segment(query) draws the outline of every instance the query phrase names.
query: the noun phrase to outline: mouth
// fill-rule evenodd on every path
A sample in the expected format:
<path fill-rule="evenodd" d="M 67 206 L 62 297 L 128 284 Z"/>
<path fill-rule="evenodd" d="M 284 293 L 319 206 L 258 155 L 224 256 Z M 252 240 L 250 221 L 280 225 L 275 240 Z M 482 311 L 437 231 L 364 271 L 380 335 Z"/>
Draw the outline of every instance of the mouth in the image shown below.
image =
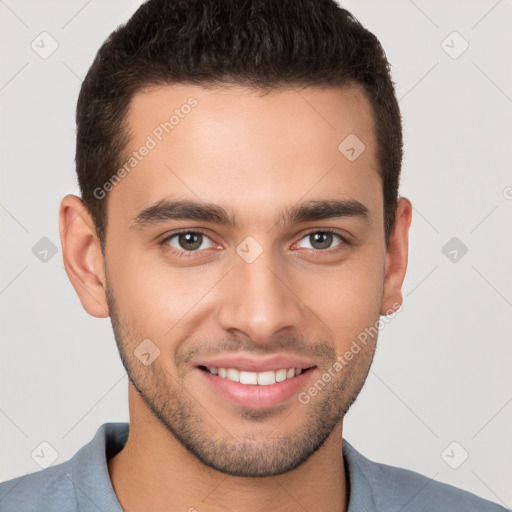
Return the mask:
<path fill-rule="evenodd" d="M 251 385 L 266 386 L 273 385 L 277 383 L 292 379 L 312 369 L 314 367 L 304 368 L 286 368 L 275 370 L 271 370 L 259 372 L 246 371 L 235 368 L 213 367 L 199 365 L 198 368 L 211 374 L 228 380 L 246 385 Z"/>
<path fill-rule="evenodd" d="M 243 370 L 239 368 L 198 365 L 196 369 L 202 384 L 206 386 L 209 392 L 213 391 L 212 400 L 216 401 L 220 398 L 224 405 L 234 405 L 240 407 L 254 409 L 266 409 L 281 406 L 295 397 L 300 391 L 305 389 L 313 378 L 317 366 L 312 366 L 304 368 L 282 368 L 274 370 L 256 371 Z"/>

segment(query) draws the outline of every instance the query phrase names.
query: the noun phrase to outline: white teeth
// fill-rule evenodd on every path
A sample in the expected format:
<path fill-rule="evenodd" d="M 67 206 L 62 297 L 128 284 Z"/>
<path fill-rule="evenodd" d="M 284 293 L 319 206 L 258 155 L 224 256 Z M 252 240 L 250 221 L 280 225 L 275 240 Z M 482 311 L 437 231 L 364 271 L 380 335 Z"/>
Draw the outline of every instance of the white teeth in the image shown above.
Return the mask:
<path fill-rule="evenodd" d="M 240 371 L 236 369 L 230 368 L 228 368 L 227 371 L 227 379 L 231 380 L 235 382 L 239 382 L 240 380 Z"/>
<path fill-rule="evenodd" d="M 206 367 L 209 372 L 222 378 L 226 378 L 232 381 L 250 385 L 269 385 L 289 379 L 301 374 L 302 369 L 298 368 L 282 369 L 275 371 L 253 372 L 243 371 L 233 368 L 228 368 Z"/>
<path fill-rule="evenodd" d="M 265 372 L 258 372 L 257 375 L 258 384 L 261 385 L 271 385 L 276 383 L 276 378 L 275 373 L 277 372 L 271 371 L 267 371 Z"/>
<path fill-rule="evenodd" d="M 286 369 L 283 369 L 276 371 L 276 378 L 275 376 L 276 382 L 281 382 L 287 379 L 287 371 Z"/>
<path fill-rule="evenodd" d="M 257 373 L 254 372 L 240 371 L 240 380 L 239 378 L 240 383 L 245 384 L 257 384 Z"/>

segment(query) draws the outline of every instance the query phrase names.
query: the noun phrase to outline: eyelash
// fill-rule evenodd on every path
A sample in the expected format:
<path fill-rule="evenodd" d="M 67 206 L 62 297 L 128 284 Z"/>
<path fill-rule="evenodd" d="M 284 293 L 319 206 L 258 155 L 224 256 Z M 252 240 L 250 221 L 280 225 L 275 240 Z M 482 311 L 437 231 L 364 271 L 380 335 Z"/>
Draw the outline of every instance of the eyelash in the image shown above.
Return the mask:
<path fill-rule="evenodd" d="M 159 244 L 162 246 L 166 246 L 165 250 L 179 257 L 193 257 L 204 250 L 184 251 L 186 250 L 176 250 L 168 245 L 168 243 L 172 238 L 184 233 L 188 233 L 201 234 L 211 239 L 205 232 L 199 230 L 184 229 L 175 232 L 163 239 Z M 343 246 L 347 246 L 351 245 L 348 239 L 336 231 L 328 229 L 322 230 L 316 229 L 304 234 L 300 239 L 300 241 L 314 233 L 326 233 L 338 236 L 342 241 L 335 249 L 309 249 L 317 253 L 335 253 L 343 249 Z"/>

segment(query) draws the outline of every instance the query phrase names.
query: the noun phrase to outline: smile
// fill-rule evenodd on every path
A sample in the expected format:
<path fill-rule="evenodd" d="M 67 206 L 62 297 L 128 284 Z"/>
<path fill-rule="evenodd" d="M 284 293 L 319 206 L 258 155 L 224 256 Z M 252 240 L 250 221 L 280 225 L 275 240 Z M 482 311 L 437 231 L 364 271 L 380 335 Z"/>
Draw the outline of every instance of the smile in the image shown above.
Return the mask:
<path fill-rule="evenodd" d="M 304 368 L 284 368 L 272 370 L 252 371 L 229 367 L 198 365 L 196 369 L 197 374 L 201 381 L 212 394 L 208 400 L 220 401 L 240 407 L 256 409 L 262 409 L 282 406 L 307 387 L 309 382 L 315 377 L 316 366 Z"/>
<path fill-rule="evenodd" d="M 201 369 L 208 371 L 213 375 L 218 375 L 219 377 L 227 379 L 231 381 L 247 385 L 254 385 L 267 386 L 293 378 L 296 376 L 300 375 L 303 370 L 300 368 L 280 369 L 276 371 L 272 370 L 260 372 L 255 372 L 245 371 L 234 368 L 222 368 L 200 366 Z"/>

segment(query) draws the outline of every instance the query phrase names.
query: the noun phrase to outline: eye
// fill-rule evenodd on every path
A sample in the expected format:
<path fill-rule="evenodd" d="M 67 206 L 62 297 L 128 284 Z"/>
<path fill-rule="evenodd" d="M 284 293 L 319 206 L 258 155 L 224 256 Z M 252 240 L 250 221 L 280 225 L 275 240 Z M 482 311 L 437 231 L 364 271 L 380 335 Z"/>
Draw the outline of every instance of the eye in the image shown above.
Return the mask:
<path fill-rule="evenodd" d="M 187 257 L 196 255 L 202 250 L 208 249 L 217 246 L 205 233 L 200 231 L 184 230 L 172 234 L 160 242 L 160 245 L 164 246 L 166 250 L 179 257 Z M 307 234 L 295 245 L 299 247 L 305 247 L 300 245 L 303 240 L 308 244 L 305 248 L 323 252 L 328 252 L 336 238 L 341 241 L 333 247 L 332 253 L 340 250 L 346 245 L 350 245 L 349 241 L 341 235 L 331 230 L 316 230 Z"/>
<path fill-rule="evenodd" d="M 309 243 L 309 247 L 306 246 L 306 248 L 323 251 L 331 248 L 332 243 L 336 236 L 341 242 L 337 244 L 337 246 L 341 245 L 348 244 L 347 240 L 340 235 L 332 231 L 327 230 L 325 231 L 314 231 L 309 233 L 301 239 Z"/>
<path fill-rule="evenodd" d="M 161 241 L 162 246 L 163 245 L 169 246 L 177 250 L 171 252 L 182 253 L 191 253 L 196 252 L 202 249 L 207 249 L 213 247 L 213 243 L 207 235 L 199 231 L 182 231 L 173 234 Z M 210 241 L 210 245 L 204 243 L 208 240 Z"/>

